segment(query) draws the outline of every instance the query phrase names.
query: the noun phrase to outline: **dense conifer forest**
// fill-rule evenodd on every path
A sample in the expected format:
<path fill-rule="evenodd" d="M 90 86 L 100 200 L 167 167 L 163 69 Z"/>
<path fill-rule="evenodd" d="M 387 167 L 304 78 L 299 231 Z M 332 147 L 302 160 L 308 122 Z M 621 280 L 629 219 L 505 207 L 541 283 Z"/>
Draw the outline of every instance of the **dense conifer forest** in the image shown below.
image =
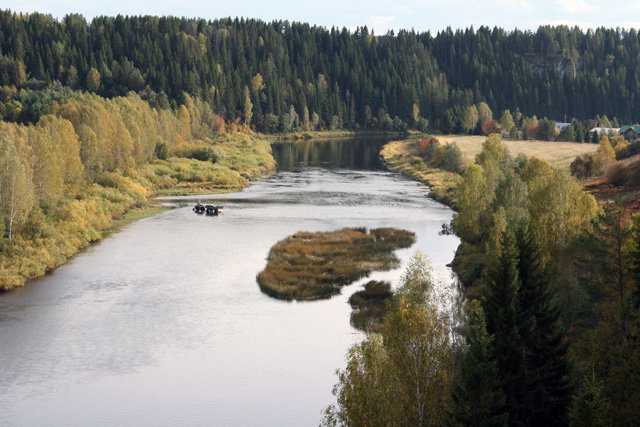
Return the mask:
<path fill-rule="evenodd" d="M 213 21 L 171 17 L 137 16 L 98 17 L 88 22 L 80 15 L 66 15 L 61 21 L 40 13 L 22 14 L 6 11 L 0 12 L 0 80 L 4 119 L 33 122 L 47 109 L 46 100 L 68 97 L 70 93 L 51 83 L 59 82 L 65 87 L 93 92 L 104 97 L 122 96 L 133 90 L 158 107 L 184 104 L 184 92 L 202 99 L 229 122 L 239 117 L 262 132 L 289 131 L 292 127 L 321 128 L 403 128 L 404 124 L 418 127 L 423 117 L 436 129 L 444 116 L 463 116 L 467 107 L 485 102 L 495 112 L 509 111 L 561 121 L 585 120 L 602 114 L 626 123 L 640 120 L 640 36 L 636 30 L 604 29 L 584 31 L 578 28 L 541 26 L 536 32 L 483 27 L 434 33 L 407 31 L 376 35 L 365 26 L 354 31 L 283 21 L 266 22 L 250 19 L 221 19 Z M 32 92 L 49 88 L 36 96 Z"/>

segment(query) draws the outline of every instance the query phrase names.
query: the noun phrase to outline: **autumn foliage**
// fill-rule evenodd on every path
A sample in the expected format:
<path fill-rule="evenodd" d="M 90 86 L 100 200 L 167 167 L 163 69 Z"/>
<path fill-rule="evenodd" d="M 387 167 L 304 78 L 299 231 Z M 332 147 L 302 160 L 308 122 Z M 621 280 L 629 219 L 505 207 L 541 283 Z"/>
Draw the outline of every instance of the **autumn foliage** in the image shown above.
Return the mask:
<path fill-rule="evenodd" d="M 248 184 L 248 179 L 255 179 L 274 167 L 268 142 L 251 140 L 248 136 L 238 134 L 219 137 L 224 132 L 224 120 L 212 112 L 208 104 L 185 95 L 185 103 L 176 110 L 154 108 L 132 92 L 129 96 L 107 99 L 85 93 L 52 105 L 52 114 L 43 115 L 35 125 L 0 122 L 0 291 L 24 284 L 25 280 L 38 276 L 63 263 L 80 249 L 101 238 L 117 219 L 133 208 L 146 206 L 147 199 L 154 191 L 173 189 L 182 192 L 191 190 L 212 191 L 243 188 Z"/>
<path fill-rule="evenodd" d="M 500 133 L 501 130 L 498 122 L 490 118 L 486 118 L 482 123 L 481 125 L 482 131 L 484 135 L 488 135 Z"/>

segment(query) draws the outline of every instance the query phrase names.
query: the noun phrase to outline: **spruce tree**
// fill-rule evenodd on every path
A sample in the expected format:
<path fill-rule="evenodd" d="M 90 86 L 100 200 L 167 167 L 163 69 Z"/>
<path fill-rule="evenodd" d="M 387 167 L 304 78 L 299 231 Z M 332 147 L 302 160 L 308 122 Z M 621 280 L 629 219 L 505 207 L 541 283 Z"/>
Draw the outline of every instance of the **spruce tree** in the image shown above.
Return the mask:
<path fill-rule="evenodd" d="M 594 372 L 592 375 L 587 377 L 584 384 L 582 393 L 576 398 L 570 415 L 571 417 L 570 424 L 577 426 L 604 427 L 609 427 L 613 424 L 609 414 L 612 405 L 609 400 L 604 394 L 602 384 L 596 380 Z"/>
<path fill-rule="evenodd" d="M 524 369 L 522 381 L 522 421 L 530 425 L 566 425 L 568 421 L 568 411 L 573 390 L 570 380 L 570 367 L 567 357 L 567 347 L 560 325 L 560 312 L 553 302 L 553 295 L 549 280 L 542 267 L 530 228 L 519 230 L 517 234 L 518 257 L 518 269 L 520 285 L 517 301 L 517 307 L 519 314 L 519 335 L 525 350 Z"/>
<path fill-rule="evenodd" d="M 514 235 L 510 230 L 502 235 L 502 247 L 500 256 L 494 265 L 489 267 L 486 280 L 487 288 L 482 304 L 486 316 L 487 332 L 494 337 L 493 349 L 498 370 L 499 381 L 506 400 L 502 410 L 508 414 L 507 422 L 511 425 L 522 421 L 522 410 L 521 406 L 522 392 L 522 380 L 524 372 L 524 360 L 525 350 L 522 344 L 519 328 L 518 303 L 518 291 L 520 287 L 520 282 L 518 272 L 518 254 Z"/>
<path fill-rule="evenodd" d="M 630 264 L 629 271 L 633 283 L 632 298 L 632 302 L 636 308 L 640 307 L 640 215 L 637 215 L 634 219 L 631 232 L 631 239 L 629 251 Z"/>
<path fill-rule="evenodd" d="M 501 411 L 505 402 L 505 397 L 500 386 L 499 374 L 492 345 L 494 340 L 493 336 L 489 335 L 486 328 L 486 320 L 481 307 L 473 307 L 470 311 L 467 337 L 468 347 L 462 363 L 460 380 L 455 386 L 453 394 L 453 406 L 450 424 L 455 425 L 491 426 L 506 425 L 507 415 Z"/>

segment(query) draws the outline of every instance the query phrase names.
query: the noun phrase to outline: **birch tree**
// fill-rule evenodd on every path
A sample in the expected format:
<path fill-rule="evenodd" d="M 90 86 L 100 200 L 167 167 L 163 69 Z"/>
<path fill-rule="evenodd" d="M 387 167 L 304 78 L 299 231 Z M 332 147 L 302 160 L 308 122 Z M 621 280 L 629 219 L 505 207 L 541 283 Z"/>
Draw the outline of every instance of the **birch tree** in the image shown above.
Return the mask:
<path fill-rule="evenodd" d="M 0 135 L 0 214 L 4 221 L 10 247 L 13 242 L 13 237 L 16 232 L 24 222 L 33 204 L 33 191 L 31 183 L 30 171 L 27 162 L 19 157 L 14 145 L 10 139 L 5 135 Z"/>
<path fill-rule="evenodd" d="M 442 424 L 451 400 L 453 347 L 449 341 L 450 333 L 448 318 L 437 310 L 432 292 L 433 281 L 428 259 L 418 252 L 410 262 L 403 278 L 401 287 L 394 296 L 379 335 L 369 335 L 364 342 L 353 347 L 349 353 L 346 369 L 338 373 L 339 381 L 334 390 L 338 403 L 328 408 L 325 415 L 324 425 L 408 425 L 425 426 Z"/>

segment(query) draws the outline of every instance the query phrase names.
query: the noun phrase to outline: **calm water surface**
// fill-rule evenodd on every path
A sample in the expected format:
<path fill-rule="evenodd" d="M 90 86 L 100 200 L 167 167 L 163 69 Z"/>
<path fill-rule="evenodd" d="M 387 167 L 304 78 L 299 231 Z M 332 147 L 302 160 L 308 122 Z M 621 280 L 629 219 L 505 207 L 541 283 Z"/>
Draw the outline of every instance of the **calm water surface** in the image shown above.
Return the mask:
<path fill-rule="evenodd" d="M 416 231 L 418 242 L 411 248 L 396 252 L 404 263 L 418 249 L 428 254 L 440 279 L 439 292 L 444 296 L 451 290 L 449 264 L 459 241 L 455 236 L 439 236 L 441 225 L 451 220 L 452 211 L 426 197 L 427 188 L 381 169 L 377 157 L 381 140 L 336 141 L 274 146 L 279 166 L 277 173 L 237 194 L 199 197 L 226 206 L 224 215 L 217 217 L 198 216 L 190 210 L 196 198 L 165 199 L 177 209 L 131 224 L 47 276 L 0 298 L 0 425 L 230 425 L 317 426 L 323 409 L 334 400 L 330 390 L 336 381 L 335 370 L 344 366 L 346 349 L 363 336 L 350 326 L 348 299 L 368 278 L 344 288 L 342 294 L 329 300 L 302 303 L 278 301 L 261 293 L 254 277 L 265 265 L 267 252 L 275 242 L 299 230 L 328 230 L 349 226 L 392 226 Z M 373 274 L 371 278 L 399 281 L 400 270 Z"/>

